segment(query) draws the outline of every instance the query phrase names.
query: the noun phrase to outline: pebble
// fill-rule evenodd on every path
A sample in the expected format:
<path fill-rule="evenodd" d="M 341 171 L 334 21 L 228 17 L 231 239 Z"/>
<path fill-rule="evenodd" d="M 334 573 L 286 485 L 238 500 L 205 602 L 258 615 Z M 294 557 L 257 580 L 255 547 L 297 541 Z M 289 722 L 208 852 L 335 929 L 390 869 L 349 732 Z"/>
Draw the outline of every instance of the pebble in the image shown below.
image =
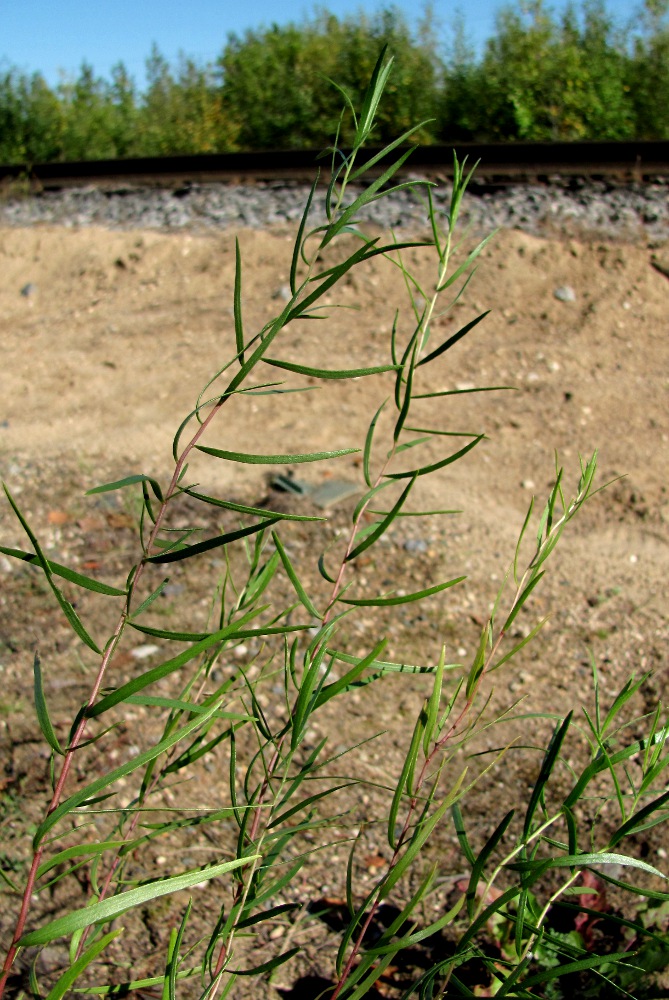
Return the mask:
<path fill-rule="evenodd" d="M 566 285 L 558 287 L 554 291 L 554 297 L 558 300 L 564 302 L 572 302 L 576 301 L 576 294 L 574 290 L 571 286 Z"/>
<path fill-rule="evenodd" d="M 143 660 L 149 658 L 159 651 L 159 647 L 154 644 L 145 644 L 134 648 L 130 651 L 130 655 L 139 660 Z"/>
<path fill-rule="evenodd" d="M 100 225 L 115 229 L 219 229 L 294 224 L 301 216 L 310 188 L 298 182 L 268 182 L 251 185 L 193 184 L 186 193 L 131 186 L 106 192 L 89 186 L 58 191 L 47 191 L 19 199 L 8 199 L 0 205 L 0 225 L 28 226 L 37 223 L 76 226 Z M 473 188 L 463 204 L 461 221 L 479 233 L 498 227 L 512 228 L 540 236 L 547 225 L 563 224 L 583 232 L 595 232 L 613 237 L 665 241 L 669 238 L 669 201 L 666 182 L 622 185 L 608 190 L 602 182 L 581 181 L 546 185 L 514 185 L 492 192 L 477 193 Z M 415 227 L 424 223 L 423 209 L 406 188 L 365 206 L 359 214 L 360 219 L 387 228 Z M 437 212 L 447 212 L 451 190 L 446 184 L 433 193 Z M 311 221 L 316 226 L 325 218 L 321 208 L 315 208 Z"/>
<path fill-rule="evenodd" d="M 403 543 L 403 547 L 407 552 L 422 553 L 427 552 L 428 544 L 424 539 L 416 538 L 418 539 L 408 539 Z"/>
<path fill-rule="evenodd" d="M 35 294 L 37 290 L 37 286 L 31 282 L 29 282 L 23 286 L 20 291 L 20 294 L 25 297 L 28 298 Z"/>

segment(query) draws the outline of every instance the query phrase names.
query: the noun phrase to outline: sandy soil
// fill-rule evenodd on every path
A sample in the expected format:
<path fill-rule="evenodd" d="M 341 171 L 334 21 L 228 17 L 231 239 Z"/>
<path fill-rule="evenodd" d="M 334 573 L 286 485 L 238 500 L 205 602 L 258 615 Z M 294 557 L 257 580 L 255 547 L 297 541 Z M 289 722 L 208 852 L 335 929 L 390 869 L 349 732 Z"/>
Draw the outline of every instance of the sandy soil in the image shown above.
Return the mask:
<path fill-rule="evenodd" d="M 403 571 L 413 589 L 465 572 L 465 584 L 430 601 L 422 618 L 406 613 L 382 622 L 366 617 L 350 634 L 351 648 L 367 648 L 368 631 L 381 626 L 389 637 L 389 655 L 433 662 L 443 641 L 451 658 L 467 660 L 508 563 L 532 493 L 543 499 L 553 480 L 557 450 L 570 490 L 578 478 L 578 456 L 600 449 L 600 482 L 622 478 L 592 501 L 567 534 L 545 587 L 536 593 L 532 614 L 553 616 L 533 652 L 497 681 L 498 700 L 527 696 L 527 711 L 564 713 L 589 697 L 589 650 L 600 668 L 603 686 L 611 694 L 630 672 L 654 671 L 643 692 L 650 707 L 667 681 L 669 534 L 669 325 L 669 281 L 651 262 L 664 252 L 641 245 L 540 238 L 503 231 L 483 254 L 479 270 L 456 307 L 436 324 L 441 338 L 487 308 L 491 315 L 426 375 L 425 391 L 486 385 L 514 386 L 514 391 L 460 395 L 423 403 L 423 416 L 445 429 L 486 433 L 487 439 L 463 461 L 434 475 L 415 496 L 414 506 L 458 508 L 464 513 L 434 522 L 404 520 L 366 572 L 386 579 Z M 119 572 L 130 546 L 132 518 L 128 509 L 82 498 L 86 488 L 140 470 L 166 479 L 173 433 L 208 378 L 233 352 L 234 236 L 35 228 L 0 230 L 0 330 L 3 363 L 0 372 L 0 472 L 52 554 L 110 579 Z M 30 691 L 34 647 L 51 663 L 51 694 L 65 719 L 72 698 L 80 698 L 85 664 L 32 572 L 0 558 L 0 653 L 6 789 L 36 795 L 43 790 L 45 765 L 34 737 Z M 359 380 L 312 392 L 236 405 L 209 437 L 210 445 L 247 451 L 303 451 L 361 446 L 369 419 L 389 389 L 383 378 Z M 333 309 L 324 322 L 297 325 L 281 344 L 282 357 L 312 365 L 347 367 L 384 363 L 394 310 L 404 302 L 397 270 L 377 260 L 343 286 L 336 301 L 361 310 Z M 255 331 L 277 310 L 288 275 L 292 232 L 240 232 L 243 263 L 243 305 L 247 329 Z M 336 739 L 359 739 L 373 725 L 391 732 L 387 748 L 362 760 L 371 775 L 382 758 L 389 774 L 401 759 L 404 736 L 424 690 L 416 680 L 399 679 L 360 700 Z M 207 462 L 192 471 L 204 490 L 256 502 L 267 494 L 267 484 L 252 466 L 230 474 L 222 463 Z M 4 500 L 0 513 L 1 545 L 28 547 Z M 350 456 L 331 466 L 335 477 L 361 482 L 360 460 Z M 292 535 L 308 576 L 314 574 L 311 534 Z M 473 811 L 474 833 L 488 829 L 495 802 L 488 799 Z M 323 973 L 315 945 L 306 947 L 302 973 Z M 11 839 L 21 855 L 23 822 L 9 811 Z M 332 509 L 332 534 L 345 524 L 351 501 Z M 527 762 L 510 764 L 506 781 L 527 780 Z M 342 891 L 327 872 L 315 873 L 325 895 Z M 560 302 L 553 292 L 563 285 L 574 289 L 574 301 Z M 302 477 L 318 484 L 326 473 L 310 465 Z M 409 252 L 419 273 L 429 275 L 419 251 Z M 162 935 L 156 930 L 150 944 L 160 953 Z M 308 502 L 296 498 L 295 510 L 309 510 Z M 496 793 L 503 806 L 509 787 Z M 364 567 L 356 583 L 365 591 Z"/>

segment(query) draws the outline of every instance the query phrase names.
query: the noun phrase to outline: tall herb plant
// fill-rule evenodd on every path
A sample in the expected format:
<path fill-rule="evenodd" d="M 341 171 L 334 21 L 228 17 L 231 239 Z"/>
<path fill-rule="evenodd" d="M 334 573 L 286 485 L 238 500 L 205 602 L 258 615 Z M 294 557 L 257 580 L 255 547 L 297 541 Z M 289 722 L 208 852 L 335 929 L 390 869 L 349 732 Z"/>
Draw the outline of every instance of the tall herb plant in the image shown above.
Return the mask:
<path fill-rule="evenodd" d="M 437 344 L 431 338 L 434 316 L 457 301 L 488 238 L 462 257 L 455 257 L 458 214 L 470 175 L 455 161 L 450 211 L 441 219 L 434 209 L 429 182 L 395 180 L 411 150 L 398 151 L 413 132 L 406 132 L 378 155 L 362 159 L 392 65 L 383 52 L 358 112 L 344 93 L 355 134 L 349 153 L 333 145 L 323 224 L 310 224 L 320 187 L 314 181 L 297 233 L 290 264 L 290 298 L 259 331 L 249 331 L 243 313 L 243 261 L 237 244 L 232 357 L 211 379 L 175 433 L 172 468 L 163 481 L 136 473 L 88 492 L 141 490 L 137 556 L 123 586 L 110 586 L 50 560 L 7 486 L 7 498 L 30 542 L 30 550 L 0 549 L 40 571 L 75 635 L 98 661 L 86 703 L 75 708 L 69 733 L 59 735 L 48 710 L 50 667 L 34 657 L 34 702 L 41 733 L 51 752 L 51 793 L 33 837 L 32 854 L 22 890 L 7 880 L 20 899 L 13 941 L 8 944 L 0 988 L 5 994 L 18 953 L 64 938 L 69 944 L 70 965 L 48 988 L 48 1000 L 77 992 L 109 996 L 150 990 L 168 1000 L 183 990 L 204 1000 L 233 995 L 240 976 L 270 976 L 298 953 L 298 945 L 280 947 L 270 960 L 254 964 L 242 941 L 293 917 L 295 903 L 284 901 L 312 850 L 328 848 L 330 822 L 321 808 L 355 782 L 335 777 L 347 755 L 304 737 L 325 705 L 346 704 L 348 694 L 404 671 L 423 672 L 430 687 L 418 716 L 384 818 L 391 858 L 370 889 L 360 890 L 354 879 L 356 839 L 343 877 L 349 914 L 326 995 L 331 1000 L 364 998 L 397 957 L 448 931 L 450 944 L 405 990 L 404 997 L 472 996 L 464 972 L 476 960 L 497 996 L 553 995 L 565 977 L 598 974 L 608 983 L 633 960 L 631 950 L 598 955 L 584 938 L 551 931 L 550 916 L 565 898 L 580 913 L 589 913 L 582 873 L 596 866 L 600 877 L 633 894 L 664 901 L 663 891 L 606 874 L 611 865 L 628 867 L 662 883 L 660 871 L 619 848 L 627 838 L 665 819 L 669 792 L 653 792 L 663 778 L 669 729 L 660 712 L 628 724 L 622 713 L 643 681 L 630 679 L 609 707 L 604 706 L 595 675 L 595 708 L 584 713 L 587 759 L 579 771 L 562 750 L 574 727 L 572 714 L 558 721 L 529 798 L 500 818 L 482 846 L 474 847 L 467 829 L 467 796 L 475 782 L 462 764 L 463 752 L 482 728 L 488 678 L 535 637 L 540 621 L 521 640 L 510 638 L 513 624 L 540 582 L 563 531 L 595 490 L 596 455 L 582 462 L 573 498 L 566 493 L 561 469 L 536 525 L 530 506 L 513 562 L 467 670 L 448 663 L 445 645 L 430 664 L 410 667 L 384 658 L 385 641 L 369 636 L 365 654 L 352 656 L 343 646 L 341 626 L 366 608 L 392 609 L 448 591 L 464 578 L 457 575 L 408 593 L 398 583 L 382 593 L 356 591 L 351 569 L 404 516 L 435 517 L 445 512 L 408 509 L 420 480 L 463 459 L 482 439 L 481 433 L 453 434 L 416 417 L 422 401 L 458 393 L 425 391 L 423 374 L 486 317 L 483 313 Z M 278 402 L 297 389 L 279 381 L 284 373 L 313 381 L 379 377 L 392 380 L 390 395 L 372 416 L 361 450 L 361 493 L 343 544 L 316 557 L 327 596 L 309 590 L 289 548 L 291 524 L 309 516 L 247 505 L 205 493 L 189 476 L 189 462 L 197 453 L 218 462 L 276 467 L 329 461 L 356 449 L 251 454 L 213 446 L 208 433 L 232 406 L 267 393 Z M 386 363 L 364 368 L 316 368 L 284 359 L 281 347 L 300 321 L 314 320 L 336 284 L 376 256 L 395 269 L 406 291 L 407 309 L 395 312 Z M 193 900 L 170 931 L 164 966 L 148 978 L 114 986 L 99 980 L 110 945 L 124 933 L 118 919 L 162 897 L 216 880 L 216 910 L 209 914 L 208 933 L 187 945 Z M 205 632 L 154 628 L 147 615 L 167 583 L 150 584 L 150 570 L 220 550 L 228 568 L 214 599 L 217 621 Z M 365 236 L 357 224 L 361 209 L 399 187 L 411 187 L 425 205 L 431 236 L 425 241 L 386 242 Z M 440 872 L 422 861 L 436 828 L 452 821 L 468 874 L 453 903 L 432 923 L 422 918 Z M 210 863 L 155 878 L 141 864 L 147 850 L 185 829 L 217 832 L 230 848 L 226 861 L 212 846 Z M 185 777 L 216 749 L 228 759 L 221 808 L 192 810 L 179 802 L 166 814 L 159 796 L 175 777 Z M 138 704 L 152 714 L 143 748 L 112 766 L 103 766 L 106 742 L 122 715 Z M 84 870 L 89 890 L 81 905 L 40 924 L 32 918 L 34 899 Z M 122 682 L 116 656 L 127 632 L 163 641 L 167 658 Z M 197 525 L 174 529 L 168 514 L 185 503 L 185 510 L 213 507 L 238 516 L 239 527 L 202 539 Z M 103 642 L 93 636 L 62 588 L 90 590 L 111 606 L 109 632 Z M 408 267 L 403 251 L 417 246 L 433 252 L 434 282 L 427 288 Z M 232 656 L 233 647 L 250 639 L 264 644 L 253 670 Z M 642 943 L 659 936 L 636 921 L 610 917 Z M 369 934 L 383 905 L 398 902 L 397 914 L 380 934 Z M 78 785 L 73 770 L 88 755 L 102 773 Z M 271 599 L 273 584 L 281 578 L 294 594 L 288 606 Z M 589 794 L 598 797 L 597 819 L 586 824 L 579 804 Z M 33 963 L 28 993 L 45 996 Z M 606 803 L 620 813 L 613 822 L 597 823 Z M 233 553 L 241 547 L 246 570 L 240 580 Z M 436 458 L 430 448 L 456 442 Z M 640 766 L 633 776 L 626 765 L 633 757 Z"/>

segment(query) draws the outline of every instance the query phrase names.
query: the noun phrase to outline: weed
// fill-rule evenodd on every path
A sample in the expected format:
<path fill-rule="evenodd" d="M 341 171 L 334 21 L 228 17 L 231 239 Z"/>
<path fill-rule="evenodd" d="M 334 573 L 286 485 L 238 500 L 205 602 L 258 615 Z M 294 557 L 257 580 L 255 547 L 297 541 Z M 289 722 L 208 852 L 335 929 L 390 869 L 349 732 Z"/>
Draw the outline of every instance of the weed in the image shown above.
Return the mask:
<path fill-rule="evenodd" d="M 658 937 L 639 919 L 628 921 L 593 905 L 605 884 L 664 904 L 664 875 L 623 845 L 666 817 L 669 794 L 664 789 L 668 727 L 658 706 L 653 714 L 629 721 L 624 715 L 645 679 L 630 678 L 608 706 L 593 671 L 594 700 L 581 719 L 550 717 L 555 729 L 548 745 L 518 748 L 538 757 L 534 783 L 491 828 L 481 844 L 468 828 L 467 796 L 489 769 L 505 766 L 513 741 L 504 741 L 504 726 L 515 720 L 531 730 L 538 718 L 515 707 L 488 719 L 489 679 L 539 634 L 543 620 L 519 634 L 513 625 L 540 584 L 565 529 L 595 492 L 596 454 L 581 462 L 574 494 L 567 493 L 561 468 L 538 518 L 531 503 L 510 567 L 468 666 L 449 663 L 445 644 L 428 664 L 395 663 L 365 626 L 366 650 L 361 656 L 345 649 L 345 629 L 360 616 L 444 596 L 464 579 L 458 574 L 407 592 L 399 578 L 381 589 L 359 583 L 354 569 L 402 516 L 438 518 L 451 512 L 416 508 L 421 479 L 461 460 L 483 439 L 480 431 L 448 431 L 431 421 L 433 402 L 468 390 L 430 390 L 424 374 L 487 315 L 480 314 L 436 345 L 431 338 L 433 318 L 457 302 L 489 237 L 460 258 L 456 237 L 459 208 L 471 174 L 456 160 L 450 210 L 443 221 L 434 210 L 430 182 L 395 179 L 411 150 L 397 153 L 414 129 L 360 164 L 392 65 L 381 53 L 359 112 L 344 94 L 355 137 L 350 153 L 333 146 L 322 224 L 309 224 L 319 189 L 315 181 L 299 226 L 290 265 L 289 296 L 260 331 L 249 333 L 243 313 L 243 265 L 237 245 L 233 357 L 212 376 L 174 436 L 172 471 L 162 480 L 136 473 L 88 492 L 137 491 L 138 553 L 122 587 L 107 585 L 48 559 L 8 488 L 7 498 L 31 543 L 31 551 L 0 550 L 37 568 L 97 670 L 89 693 L 65 733 L 49 714 L 49 671 L 34 657 L 34 701 L 41 734 L 51 750 L 51 794 L 36 829 L 13 940 L 8 947 L 0 993 L 6 988 L 19 951 L 69 940 L 69 963 L 50 986 L 49 1000 L 76 988 L 102 996 L 155 990 L 167 1000 L 183 989 L 206 1000 L 230 995 L 247 976 L 271 978 L 300 952 L 296 931 L 311 913 L 325 915 L 340 937 L 331 978 L 320 982 L 329 1000 L 358 1000 L 388 986 L 391 969 L 420 951 L 424 960 L 402 986 L 403 997 L 472 996 L 467 970 L 477 969 L 483 989 L 501 996 L 555 996 L 556 984 L 587 974 L 613 984 L 634 958 L 628 946 L 598 951 L 593 919 L 632 930 L 637 956 Z M 389 393 L 372 416 L 360 451 L 361 489 L 348 530 L 312 557 L 321 577 L 310 586 L 291 544 L 291 523 L 320 519 L 211 496 L 193 479 L 188 465 L 200 459 L 284 469 L 352 454 L 351 447 L 291 453 L 267 440 L 267 451 L 256 455 L 210 443 L 213 426 L 233 427 L 244 404 L 288 405 L 292 394 L 336 379 L 379 378 Z M 352 761 L 363 747 L 331 747 L 315 725 L 320 715 L 343 719 L 350 699 L 392 675 L 423 675 L 428 687 L 398 773 L 373 783 L 387 796 L 384 816 L 368 817 L 366 827 L 383 828 L 387 847 L 365 856 L 365 829 L 350 830 L 346 801 L 358 781 Z M 374 257 L 395 269 L 408 309 L 395 312 L 386 362 L 369 367 L 337 368 L 337 349 L 323 342 L 327 363 L 317 368 L 285 359 L 281 345 L 300 322 L 324 327 L 325 296 Z M 168 584 L 164 568 L 207 554 L 221 559 L 206 622 L 167 629 L 155 624 L 155 606 Z M 360 209 L 398 187 L 411 188 L 425 205 L 431 236 L 425 241 L 370 240 L 356 224 Z M 134 911 L 155 940 L 169 940 L 163 964 L 141 980 L 107 975 L 124 967 L 118 947 Z M 428 918 L 442 874 L 426 858 L 436 829 L 452 822 L 465 871 L 436 919 Z M 346 897 L 339 903 L 309 889 L 306 873 L 314 853 L 330 850 L 341 868 Z M 102 641 L 93 636 L 62 588 L 90 589 L 111 606 L 109 635 Z M 85 889 L 81 904 L 37 924 L 31 918 L 34 899 L 74 879 Z M 215 772 L 220 803 L 204 808 L 190 791 L 209 764 Z M 473 740 L 488 729 L 501 732 L 500 747 L 473 773 Z M 404 252 L 420 249 L 434 254 L 434 284 L 419 283 Z M 122 644 L 127 634 L 139 634 L 150 650 L 124 675 Z M 581 921 L 565 931 L 552 926 L 559 906 L 570 908 Z M 183 892 L 191 896 L 175 923 L 169 899 Z M 174 837 L 188 836 L 187 854 L 175 859 Z M 203 513 L 212 509 L 222 518 L 215 534 Z M 360 862 L 375 877 L 363 884 L 355 880 Z M 30 995 L 44 995 L 33 964 Z"/>

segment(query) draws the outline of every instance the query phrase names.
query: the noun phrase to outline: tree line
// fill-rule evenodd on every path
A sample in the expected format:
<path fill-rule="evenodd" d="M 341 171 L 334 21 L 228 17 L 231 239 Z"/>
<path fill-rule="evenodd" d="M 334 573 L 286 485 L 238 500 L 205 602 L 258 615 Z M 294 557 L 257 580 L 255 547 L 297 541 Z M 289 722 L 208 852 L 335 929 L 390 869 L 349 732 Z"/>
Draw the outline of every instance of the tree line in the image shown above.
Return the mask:
<path fill-rule="evenodd" d="M 77 77 L 50 87 L 40 73 L 25 74 L 13 66 L 0 71 L 0 163 L 12 163 L 320 147 L 340 129 L 340 142 L 351 138 L 351 116 L 339 122 L 343 98 L 333 81 L 357 104 L 383 44 L 396 56 L 376 133 L 378 143 L 387 142 L 418 122 L 425 122 L 417 134 L 420 142 L 669 139 L 669 0 L 645 0 L 631 27 L 617 25 L 601 0 L 586 0 L 557 16 L 540 0 L 522 0 L 499 11 L 495 32 L 478 55 L 468 43 L 462 24 L 455 23 L 445 39 L 428 7 L 414 24 L 395 8 L 341 18 L 323 9 L 300 24 L 274 25 L 230 36 L 217 60 L 206 65 L 184 55 L 172 66 L 154 46 L 146 64 L 146 86 L 140 90 L 120 61 L 105 80 L 89 64 L 83 64 Z"/>

